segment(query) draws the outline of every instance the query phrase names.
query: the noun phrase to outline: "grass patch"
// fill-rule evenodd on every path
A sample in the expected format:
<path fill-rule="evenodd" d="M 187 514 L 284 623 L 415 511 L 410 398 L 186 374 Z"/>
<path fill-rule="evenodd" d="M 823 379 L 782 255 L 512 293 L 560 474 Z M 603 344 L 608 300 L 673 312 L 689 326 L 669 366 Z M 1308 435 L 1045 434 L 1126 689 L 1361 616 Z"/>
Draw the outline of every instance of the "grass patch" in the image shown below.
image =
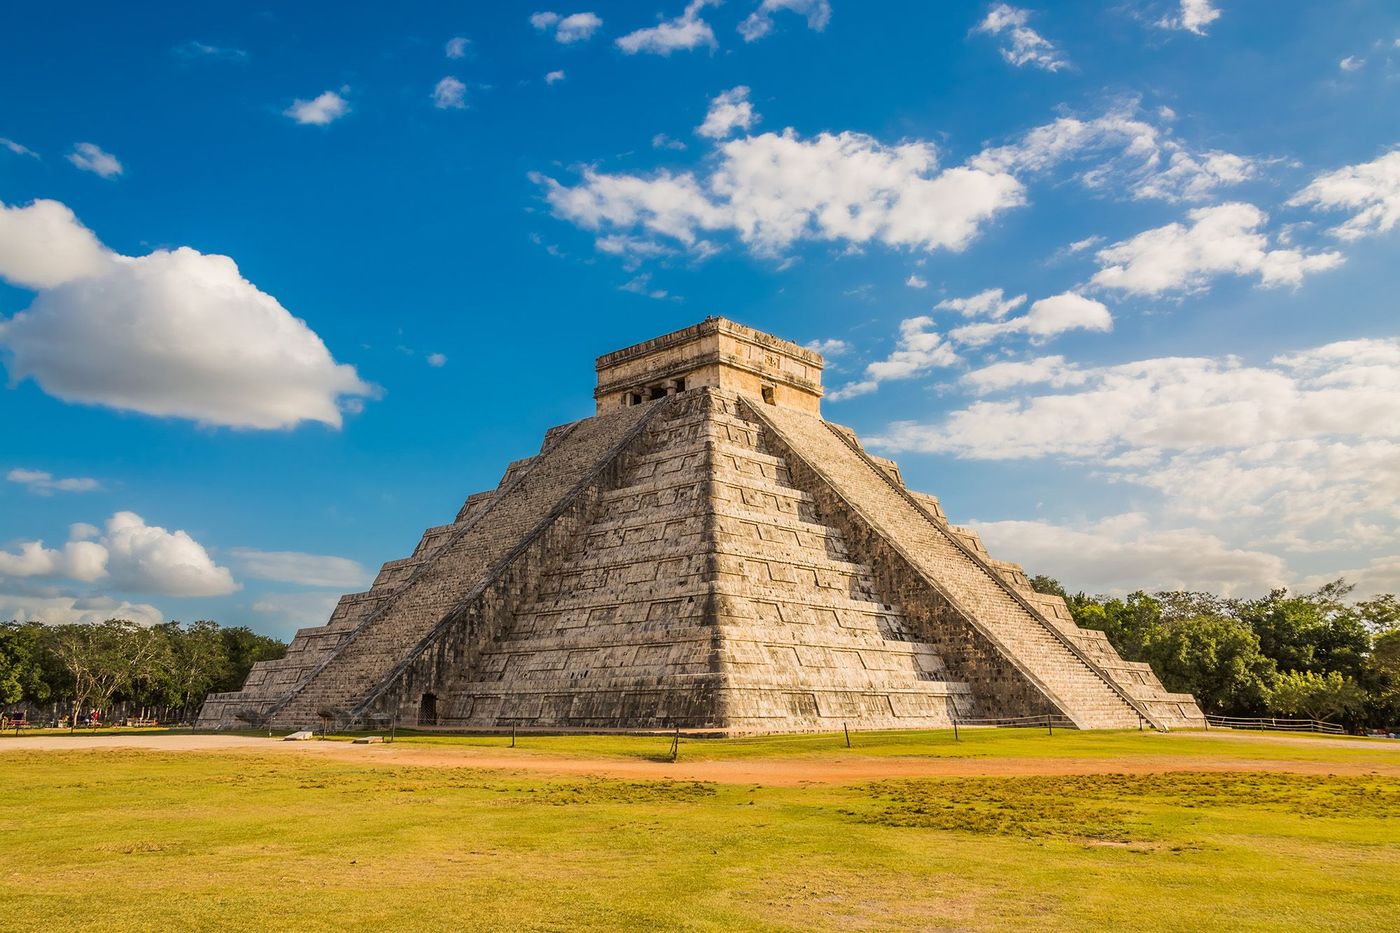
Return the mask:
<path fill-rule="evenodd" d="M 15 750 L 0 757 L 12 794 L 0 817 L 0 926 L 6 929 L 349 928 L 796 930 L 825 929 L 1202 929 L 1383 929 L 1394 921 L 1400 877 L 1400 780 L 1378 775 L 1341 776 L 1229 772 L 884 780 L 862 785 L 793 787 L 519 776 L 468 768 L 373 765 L 296 755 Z M 1037 746 L 1048 755 L 1134 745 L 1137 735 L 1057 734 Z M 1030 735 L 990 733 L 973 738 L 986 754 L 1025 755 Z M 823 737 L 805 737 L 808 751 L 770 740 L 702 746 L 750 758 L 754 744 L 781 745 L 785 754 L 816 754 Z M 942 737 L 907 735 L 880 746 L 892 754 L 926 754 Z M 1339 755 L 1337 743 L 1315 743 L 1312 754 Z M 579 744 L 619 737 L 569 737 Z"/>

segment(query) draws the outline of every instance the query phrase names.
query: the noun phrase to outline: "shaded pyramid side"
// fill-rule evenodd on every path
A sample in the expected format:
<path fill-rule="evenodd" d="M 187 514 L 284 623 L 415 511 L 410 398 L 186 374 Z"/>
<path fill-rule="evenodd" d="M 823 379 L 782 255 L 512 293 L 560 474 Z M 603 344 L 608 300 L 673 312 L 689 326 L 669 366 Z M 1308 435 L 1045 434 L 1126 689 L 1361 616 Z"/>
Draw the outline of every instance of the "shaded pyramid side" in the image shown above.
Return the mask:
<path fill-rule="evenodd" d="M 327 625 L 299 631 L 284 659 L 257 666 L 239 693 L 211 695 L 200 714 L 200 726 L 225 729 L 253 719 L 287 727 L 316 725 L 325 718 L 344 719 L 416 645 L 475 592 L 486 586 L 528 541 L 539 536 L 582 495 L 656 412 L 639 407 L 588 419 L 551 430 L 539 455 L 511 465 L 496 492 L 471 497 L 452 524 L 429 529 L 412 557 L 386 564 L 370 593 L 344 596 Z"/>

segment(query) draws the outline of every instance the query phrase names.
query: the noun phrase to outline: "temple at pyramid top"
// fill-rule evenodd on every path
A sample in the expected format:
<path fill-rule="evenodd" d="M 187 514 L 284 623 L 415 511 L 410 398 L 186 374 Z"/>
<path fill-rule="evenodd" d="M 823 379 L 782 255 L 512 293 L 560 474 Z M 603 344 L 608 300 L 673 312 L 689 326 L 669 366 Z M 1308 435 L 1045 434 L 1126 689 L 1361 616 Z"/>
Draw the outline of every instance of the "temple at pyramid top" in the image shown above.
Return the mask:
<path fill-rule="evenodd" d="M 795 344 L 724 319 L 708 320 L 597 358 L 596 414 L 546 431 L 538 452 L 509 463 L 495 488 L 471 493 L 445 523 L 428 528 L 409 556 L 384 563 L 370 590 L 343 596 L 328 621 L 298 630 L 284 658 L 255 665 L 240 691 L 208 697 L 199 724 L 214 728 L 414 725 L 450 729 L 684 729 L 729 734 L 870 728 L 929 728 L 978 721 L 1049 717 L 1079 728 L 1166 728 L 1204 724 L 1193 697 L 1167 691 L 1146 664 L 1122 660 L 1103 633 L 1076 626 L 1062 598 L 1035 592 L 1020 566 L 991 557 L 974 531 L 950 523 L 936 497 L 907 488 L 897 464 L 866 451 L 853 431 L 821 418 L 821 356 Z"/>
<path fill-rule="evenodd" d="M 700 323 L 596 358 L 597 384 L 594 393 L 599 414 L 616 407 L 627 407 L 689 389 L 710 387 L 760 398 L 770 404 L 817 414 L 822 393 L 821 378 L 824 361 L 817 352 L 720 317 L 709 317 Z"/>

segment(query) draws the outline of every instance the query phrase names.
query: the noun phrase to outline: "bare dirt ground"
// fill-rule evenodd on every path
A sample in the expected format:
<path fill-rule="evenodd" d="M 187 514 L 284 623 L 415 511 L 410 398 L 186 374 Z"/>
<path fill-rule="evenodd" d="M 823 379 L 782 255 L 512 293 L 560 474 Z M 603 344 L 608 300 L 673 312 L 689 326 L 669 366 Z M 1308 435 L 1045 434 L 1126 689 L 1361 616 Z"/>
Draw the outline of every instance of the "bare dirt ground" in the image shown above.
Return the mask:
<path fill-rule="evenodd" d="M 470 768 L 542 776 L 596 776 L 629 780 L 676 780 L 790 786 L 805 784 L 850 784 L 889 778 L 1061 775 L 1203 771 L 1291 772 L 1305 774 L 1378 774 L 1400 778 L 1400 743 L 1395 743 L 1394 761 L 1314 761 L 1233 756 L 1227 744 L 1240 741 L 1278 745 L 1283 756 L 1288 746 L 1329 741 L 1291 736 L 1192 733 L 1189 738 L 1219 738 L 1222 742 L 1221 753 L 1081 758 L 1065 757 L 899 757 L 851 755 L 733 760 L 685 760 L 684 749 L 678 762 L 556 755 L 532 750 L 397 744 L 357 745 L 336 741 L 285 742 L 277 739 L 221 735 L 39 736 L 0 740 L 0 751 L 105 750 L 128 749 L 167 752 L 302 756 L 313 759 L 388 766 Z M 1356 740 L 1367 751 L 1377 747 L 1374 742 Z"/>

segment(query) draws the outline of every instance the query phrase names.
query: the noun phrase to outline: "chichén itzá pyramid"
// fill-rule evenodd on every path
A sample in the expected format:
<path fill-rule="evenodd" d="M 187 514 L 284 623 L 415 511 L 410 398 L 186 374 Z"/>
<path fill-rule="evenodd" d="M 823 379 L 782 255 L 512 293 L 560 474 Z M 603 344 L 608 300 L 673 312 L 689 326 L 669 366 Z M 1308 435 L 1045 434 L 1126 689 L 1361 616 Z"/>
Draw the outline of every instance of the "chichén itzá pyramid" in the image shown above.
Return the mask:
<path fill-rule="evenodd" d="M 538 455 L 511 463 L 496 489 L 470 495 L 451 523 L 427 529 L 411 556 L 384 564 L 370 591 L 343 596 L 326 625 L 299 630 L 283 659 L 256 664 L 240 692 L 210 696 L 199 717 L 203 728 L 413 725 L 461 729 L 689 729 L 731 734 L 877 728 L 936 728 L 967 720 L 1053 715 L 1082 728 L 1166 728 L 1204 724 L 1193 697 L 1167 692 L 1147 664 L 1123 661 L 1101 632 L 1076 627 L 1062 598 L 1034 592 L 1020 566 L 991 558 L 974 532 L 949 524 L 936 498 L 906 488 L 896 464 L 866 452 L 852 431 L 820 418 L 822 357 L 808 349 L 718 317 L 695 325 L 597 358 L 596 416 L 548 430 Z"/>

